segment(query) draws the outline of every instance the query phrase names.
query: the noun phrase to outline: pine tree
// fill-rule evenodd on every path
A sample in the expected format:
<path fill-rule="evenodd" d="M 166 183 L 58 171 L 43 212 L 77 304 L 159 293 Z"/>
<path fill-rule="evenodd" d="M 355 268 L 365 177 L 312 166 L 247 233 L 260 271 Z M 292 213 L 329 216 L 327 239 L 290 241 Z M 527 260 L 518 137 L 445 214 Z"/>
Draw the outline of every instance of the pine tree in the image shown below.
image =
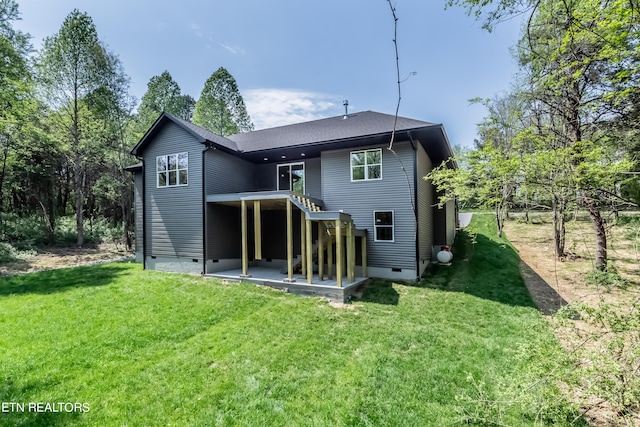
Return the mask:
<path fill-rule="evenodd" d="M 195 107 L 193 122 L 198 125 L 224 136 L 253 130 L 253 125 L 245 107 L 244 101 L 238 89 L 235 79 L 225 68 L 220 67 L 207 80 Z"/>

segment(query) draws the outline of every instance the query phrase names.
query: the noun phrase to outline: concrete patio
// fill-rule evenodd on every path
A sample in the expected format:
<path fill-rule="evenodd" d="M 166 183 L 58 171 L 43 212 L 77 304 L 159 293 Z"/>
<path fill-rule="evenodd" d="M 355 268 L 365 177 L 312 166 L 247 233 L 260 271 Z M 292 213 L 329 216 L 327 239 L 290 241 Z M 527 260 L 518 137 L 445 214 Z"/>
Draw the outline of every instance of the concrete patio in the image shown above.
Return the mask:
<path fill-rule="evenodd" d="M 350 300 L 351 296 L 359 287 L 367 282 L 370 278 L 362 277 L 355 277 L 354 282 L 348 282 L 344 277 L 342 281 L 342 287 L 339 287 L 336 280 L 320 280 L 316 274 L 309 285 L 307 276 L 300 274 L 296 274 L 292 277 L 295 281 L 287 281 L 287 273 L 282 273 L 280 269 L 261 267 L 252 267 L 250 270 L 250 276 L 244 278 L 242 269 L 227 270 L 205 275 L 207 277 L 217 278 L 230 282 L 238 282 L 251 283 L 263 286 L 267 286 L 289 292 L 306 296 L 317 296 L 326 298 L 332 301 L 341 302 L 346 302 Z"/>

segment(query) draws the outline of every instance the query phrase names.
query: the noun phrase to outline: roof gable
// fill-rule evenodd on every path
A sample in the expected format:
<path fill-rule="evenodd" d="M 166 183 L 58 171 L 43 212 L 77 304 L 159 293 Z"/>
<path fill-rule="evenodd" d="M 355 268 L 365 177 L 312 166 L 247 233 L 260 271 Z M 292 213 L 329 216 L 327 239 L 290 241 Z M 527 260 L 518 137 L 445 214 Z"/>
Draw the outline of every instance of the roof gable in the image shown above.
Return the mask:
<path fill-rule="evenodd" d="M 199 143 L 216 145 L 223 148 L 233 151 L 238 151 L 237 143 L 187 121 L 176 117 L 168 113 L 163 112 L 130 153 L 136 156 L 140 156 L 146 147 L 154 138 L 157 134 L 167 123 L 172 122 L 196 138 Z"/>

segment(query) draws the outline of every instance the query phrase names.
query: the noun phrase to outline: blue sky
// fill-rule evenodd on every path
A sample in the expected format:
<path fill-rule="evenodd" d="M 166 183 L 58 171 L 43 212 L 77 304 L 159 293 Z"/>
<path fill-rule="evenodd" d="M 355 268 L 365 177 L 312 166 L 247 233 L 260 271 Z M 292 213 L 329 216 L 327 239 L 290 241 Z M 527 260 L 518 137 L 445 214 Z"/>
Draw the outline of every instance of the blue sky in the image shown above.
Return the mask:
<path fill-rule="evenodd" d="M 101 39 L 122 61 L 131 81 L 131 91 L 140 100 L 150 78 L 167 69 L 183 90 L 197 99 L 207 78 L 220 66 L 226 67 L 236 80 L 257 129 L 343 114 L 343 99 L 349 100 L 350 112 L 370 110 L 394 114 L 397 98 L 396 71 L 393 37 L 393 19 L 386 0 L 212 0 L 208 1 L 126 0 L 18 0 L 22 19 L 14 25 L 33 36 L 34 48 L 40 48 L 42 39 L 57 32 L 66 16 L 75 8 L 88 13 L 93 19 Z M 414 72 L 402 85 L 401 116 L 444 124 L 452 145 L 471 145 L 476 134 L 476 125 L 486 113 L 481 105 L 469 105 L 468 99 L 478 97 L 489 98 L 508 90 L 517 68 L 509 50 L 518 39 L 520 23 L 516 20 L 503 23 L 492 34 L 482 30 L 480 24 L 459 8 L 444 9 L 445 0 L 395 0 L 398 19 L 398 41 L 402 79 Z"/>

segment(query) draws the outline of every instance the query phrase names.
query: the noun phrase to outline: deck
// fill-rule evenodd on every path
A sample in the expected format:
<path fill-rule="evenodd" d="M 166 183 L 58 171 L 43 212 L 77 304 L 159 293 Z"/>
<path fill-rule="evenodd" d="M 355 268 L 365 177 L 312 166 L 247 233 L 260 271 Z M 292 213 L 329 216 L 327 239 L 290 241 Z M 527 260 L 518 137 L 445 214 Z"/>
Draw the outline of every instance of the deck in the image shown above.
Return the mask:
<path fill-rule="evenodd" d="M 308 284 L 308 278 L 301 274 L 294 274 L 294 282 L 287 281 L 287 273 L 282 273 L 279 269 L 260 267 L 252 267 L 250 271 L 250 277 L 243 277 L 242 269 L 237 269 L 218 272 L 204 275 L 207 277 L 211 277 L 233 282 L 238 282 L 253 283 L 257 285 L 266 286 L 292 293 L 307 296 L 317 296 L 326 298 L 332 301 L 341 302 L 348 302 L 353 294 L 359 287 L 367 282 L 370 278 L 362 277 L 355 277 L 354 282 L 348 283 L 343 279 L 343 286 L 338 288 L 336 280 L 324 280 L 320 281 L 317 275 L 314 275 L 312 283 Z"/>

